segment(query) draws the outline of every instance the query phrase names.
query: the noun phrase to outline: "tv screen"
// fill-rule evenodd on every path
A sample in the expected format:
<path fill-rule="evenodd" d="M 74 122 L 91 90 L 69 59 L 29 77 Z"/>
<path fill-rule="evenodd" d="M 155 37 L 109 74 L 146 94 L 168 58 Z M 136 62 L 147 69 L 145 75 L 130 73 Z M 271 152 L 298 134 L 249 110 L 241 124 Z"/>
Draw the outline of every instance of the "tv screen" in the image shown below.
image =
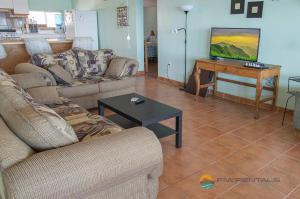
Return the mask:
<path fill-rule="evenodd" d="M 248 61 L 252 61 L 256 62 L 258 58 L 258 53 L 260 37 L 260 29 L 232 28 L 212 28 L 211 32 L 211 36 L 210 55 L 212 57 L 224 58 L 241 60 Z"/>

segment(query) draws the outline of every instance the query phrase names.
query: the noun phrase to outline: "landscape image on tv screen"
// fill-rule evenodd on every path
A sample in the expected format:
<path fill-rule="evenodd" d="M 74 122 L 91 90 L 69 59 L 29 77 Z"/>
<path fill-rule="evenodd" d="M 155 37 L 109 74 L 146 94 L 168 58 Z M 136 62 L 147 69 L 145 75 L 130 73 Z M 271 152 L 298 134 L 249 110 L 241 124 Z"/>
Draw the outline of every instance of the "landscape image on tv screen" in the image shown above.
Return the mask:
<path fill-rule="evenodd" d="M 215 57 L 220 57 L 225 58 L 242 60 L 249 61 L 257 61 L 258 52 L 260 35 L 260 29 L 245 29 L 223 28 L 212 28 L 211 39 L 210 56 Z"/>

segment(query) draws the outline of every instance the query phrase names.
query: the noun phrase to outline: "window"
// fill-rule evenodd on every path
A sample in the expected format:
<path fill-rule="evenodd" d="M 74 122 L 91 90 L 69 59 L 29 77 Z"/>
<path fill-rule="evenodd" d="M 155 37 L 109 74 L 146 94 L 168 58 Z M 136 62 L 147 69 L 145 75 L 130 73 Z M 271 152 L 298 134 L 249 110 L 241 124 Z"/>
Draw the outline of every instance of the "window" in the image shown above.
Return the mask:
<path fill-rule="evenodd" d="M 54 28 L 58 25 L 62 25 L 63 23 L 62 17 L 62 13 L 58 12 L 53 12 L 35 11 L 30 11 L 28 17 L 31 22 L 35 22 L 39 25 L 45 25 L 49 28 Z"/>

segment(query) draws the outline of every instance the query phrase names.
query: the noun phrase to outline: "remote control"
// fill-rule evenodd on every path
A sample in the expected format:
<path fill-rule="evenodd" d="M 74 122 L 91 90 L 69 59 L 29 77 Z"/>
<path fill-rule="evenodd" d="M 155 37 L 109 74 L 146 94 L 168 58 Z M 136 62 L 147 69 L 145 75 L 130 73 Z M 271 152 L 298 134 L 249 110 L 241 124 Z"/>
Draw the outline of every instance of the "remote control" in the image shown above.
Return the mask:
<path fill-rule="evenodd" d="M 143 99 L 139 99 L 136 101 L 135 102 L 136 105 L 144 103 L 146 101 Z"/>

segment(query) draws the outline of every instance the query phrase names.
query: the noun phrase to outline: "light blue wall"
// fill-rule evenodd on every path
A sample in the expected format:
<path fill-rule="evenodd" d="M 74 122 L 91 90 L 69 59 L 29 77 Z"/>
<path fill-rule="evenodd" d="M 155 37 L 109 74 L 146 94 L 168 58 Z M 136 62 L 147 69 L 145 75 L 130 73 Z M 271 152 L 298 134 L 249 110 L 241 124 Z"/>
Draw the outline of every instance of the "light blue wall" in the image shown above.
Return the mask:
<path fill-rule="evenodd" d="M 72 7 L 72 0 L 28 0 L 29 5 L 29 9 L 31 10 L 42 11 L 62 11 L 67 9 L 71 9 Z"/>
<path fill-rule="evenodd" d="M 139 69 L 140 71 L 144 71 L 144 1 L 142 0 L 136 0 L 136 31 L 137 49 L 137 58 L 140 64 L 140 68 Z"/>
<path fill-rule="evenodd" d="M 300 28 L 299 24 L 300 20 L 300 0 L 290 0 L 264 1 L 264 10 L 262 19 L 250 19 L 246 18 L 246 14 L 238 15 L 230 15 L 230 8 L 231 0 L 197 0 L 191 1 L 195 7 L 189 15 L 188 32 L 189 36 L 188 41 L 188 75 L 191 73 L 195 60 L 202 57 L 208 57 L 209 53 L 210 27 L 243 27 L 262 28 L 261 42 L 259 56 L 259 61 L 274 64 L 278 64 L 283 66 L 281 72 L 279 98 L 278 105 L 283 106 L 286 98 L 287 82 L 288 76 L 296 75 L 300 75 Z M 158 30 L 159 76 L 168 77 L 182 82 L 184 75 L 184 34 L 180 33 L 176 35 L 171 34 L 171 29 L 175 27 L 184 27 L 184 14 L 178 7 L 188 1 L 180 0 L 158 0 Z M 238 86 L 221 82 L 219 91 L 246 97 L 251 98 L 255 95 L 254 89 L 248 89 Z M 229 78 L 251 82 L 253 80 L 231 76 Z M 169 71 L 167 75 L 167 63 L 173 62 L 173 66 Z"/>
<path fill-rule="evenodd" d="M 149 7 L 145 7 L 144 10 L 144 33 L 145 37 L 149 36 L 151 30 L 154 30 L 155 34 L 157 34 L 157 8 L 156 6 L 153 6 Z"/>
<path fill-rule="evenodd" d="M 126 39 L 128 31 L 127 27 L 117 27 L 117 7 L 126 5 L 126 1 L 122 0 L 100 1 L 92 0 L 88 1 L 84 0 L 73 0 L 73 8 L 81 10 L 98 10 L 98 20 L 99 40 L 101 48 L 107 48 L 114 49 L 119 56 L 124 56 L 134 58 L 138 60 L 140 64 L 139 70 L 142 71 L 144 70 L 144 64 L 143 57 L 144 59 L 143 42 L 143 0 L 129 0 L 129 31 L 131 38 L 130 42 Z"/>
<path fill-rule="evenodd" d="M 136 57 L 136 46 L 134 45 L 136 42 L 136 36 L 135 25 L 134 16 L 134 7 L 130 7 L 129 19 L 130 26 L 129 30 L 131 38 L 131 42 L 126 40 L 128 28 L 124 27 L 119 28 L 117 25 L 117 16 L 116 7 L 109 7 L 107 8 L 103 8 L 98 10 L 99 37 L 100 39 L 100 48 L 110 48 L 115 50 L 117 54 L 121 56 Z"/>

